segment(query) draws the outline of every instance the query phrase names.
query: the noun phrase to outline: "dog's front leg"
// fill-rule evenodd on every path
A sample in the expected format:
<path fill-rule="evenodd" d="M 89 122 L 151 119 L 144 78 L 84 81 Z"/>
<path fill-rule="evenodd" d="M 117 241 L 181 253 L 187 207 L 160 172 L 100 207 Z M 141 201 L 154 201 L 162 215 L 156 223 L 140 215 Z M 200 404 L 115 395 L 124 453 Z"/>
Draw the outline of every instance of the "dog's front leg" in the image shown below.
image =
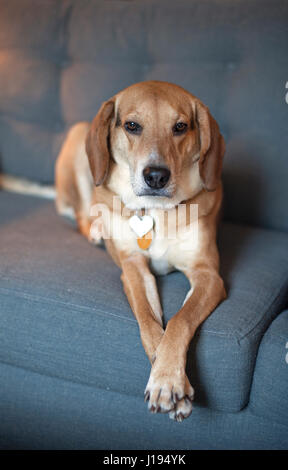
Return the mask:
<path fill-rule="evenodd" d="M 162 325 L 162 311 L 157 288 L 155 278 L 149 270 L 147 258 L 139 253 L 128 256 L 122 255 L 121 260 L 122 274 L 121 278 L 123 283 L 124 289 L 139 326 L 142 343 L 152 365 L 155 360 L 155 353 L 163 337 L 164 331 Z M 145 401 L 149 400 L 148 407 L 151 412 L 164 412 L 162 413 L 173 412 L 178 400 L 177 389 L 172 394 L 168 383 L 154 393 L 147 390 L 145 392 Z M 186 416 L 190 414 L 192 409 L 191 402 L 194 392 L 185 374 L 184 381 L 185 397 L 181 403 L 181 413 Z M 176 417 L 182 416 L 179 412 Z M 161 393 L 161 406 L 159 400 Z"/>
<path fill-rule="evenodd" d="M 155 353 L 156 357 L 153 364 L 149 380 L 146 388 L 146 392 L 153 401 L 159 411 L 166 406 L 166 399 L 162 402 L 162 390 L 169 389 L 176 406 L 170 413 L 170 417 L 180 421 L 189 416 L 192 410 L 191 400 L 193 397 L 193 390 L 185 374 L 187 350 L 197 328 L 226 296 L 223 282 L 217 271 L 213 268 L 203 268 L 199 269 L 195 268 L 185 272 L 191 284 L 191 288 L 186 298 L 182 307 L 178 312 L 168 323 L 164 334 Z M 157 397 L 157 402 L 155 403 L 155 397 Z"/>
<path fill-rule="evenodd" d="M 164 331 L 162 325 L 162 311 L 155 279 L 149 269 L 147 257 L 140 253 L 136 253 L 128 256 L 121 254 L 120 259 L 122 271 L 121 277 L 124 289 L 133 312 L 138 322 L 142 344 L 151 363 L 153 362 L 155 351 L 163 335 Z"/>

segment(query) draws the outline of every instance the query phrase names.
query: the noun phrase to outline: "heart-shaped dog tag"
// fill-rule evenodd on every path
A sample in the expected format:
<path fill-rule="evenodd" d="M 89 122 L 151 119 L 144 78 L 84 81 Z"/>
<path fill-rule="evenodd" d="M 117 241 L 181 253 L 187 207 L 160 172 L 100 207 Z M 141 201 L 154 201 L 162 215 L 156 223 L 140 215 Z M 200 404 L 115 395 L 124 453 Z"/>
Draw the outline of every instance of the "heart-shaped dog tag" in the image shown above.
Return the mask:
<path fill-rule="evenodd" d="M 153 219 L 152 217 L 148 215 L 143 215 L 145 216 L 141 217 L 134 215 L 129 219 L 129 223 L 130 227 L 135 233 L 138 237 L 142 237 L 148 233 L 153 227 Z"/>
<path fill-rule="evenodd" d="M 140 239 L 138 236 L 137 241 L 137 243 L 139 247 L 143 250 L 147 250 L 150 246 L 152 241 L 152 231 L 150 231 L 142 237 Z"/>

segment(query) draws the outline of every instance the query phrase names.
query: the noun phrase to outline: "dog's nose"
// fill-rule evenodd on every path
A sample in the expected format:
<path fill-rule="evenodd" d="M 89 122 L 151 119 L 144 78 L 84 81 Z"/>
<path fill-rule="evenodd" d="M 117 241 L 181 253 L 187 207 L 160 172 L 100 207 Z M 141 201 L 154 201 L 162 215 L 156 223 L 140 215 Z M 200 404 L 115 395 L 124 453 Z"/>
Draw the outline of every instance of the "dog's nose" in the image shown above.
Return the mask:
<path fill-rule="evenodd" d="M 164 187 L 167 183 L 170 177 L 170 170 L 166 168 L 162 167 L 146 167 L 143 171 L 143 176 L 145 181 L 148 186 L 154 189 L 160 189 Z"/>

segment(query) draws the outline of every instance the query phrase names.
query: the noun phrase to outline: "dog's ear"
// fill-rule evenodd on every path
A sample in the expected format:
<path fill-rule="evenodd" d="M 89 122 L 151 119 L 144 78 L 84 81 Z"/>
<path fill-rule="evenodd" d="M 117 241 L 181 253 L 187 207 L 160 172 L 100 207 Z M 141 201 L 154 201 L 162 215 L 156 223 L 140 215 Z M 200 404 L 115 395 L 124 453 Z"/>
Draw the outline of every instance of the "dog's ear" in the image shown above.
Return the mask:
<path fill-rule="evenodd" d="M 219 130 L 218 124 L 211 115 L 208 108 L 204 104 L 197 100 L 196 103 L 196 119 L 199 127 L 200 143 L 200 148 L 199 171 L 202 182 L 206 190 L 211 191 L 215 190 L 221 178 L 222 167 L 222 163 L 225 151 L 225 141 Z"/>
<path fill-rule="evenodd" d="M 111 100 L 104 102 L 101 106 L 99 111 L 93 120 L 89 131 L 86 138 L 86 152 L 88 156 L 91 172 L 96 186 L 102 185 L 108 175 L 110 157 L 109 142 L 110 123 L 114 113 L 114 101 L 112 98 Z"/>

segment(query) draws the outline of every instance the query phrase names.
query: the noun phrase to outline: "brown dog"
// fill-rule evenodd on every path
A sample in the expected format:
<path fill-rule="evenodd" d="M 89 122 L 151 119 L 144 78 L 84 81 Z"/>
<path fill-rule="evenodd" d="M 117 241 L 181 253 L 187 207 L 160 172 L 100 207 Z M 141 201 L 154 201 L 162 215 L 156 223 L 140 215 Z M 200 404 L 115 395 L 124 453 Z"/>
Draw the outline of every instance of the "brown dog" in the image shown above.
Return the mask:
<path fill-rule="evenodd" d="M 134 84 L 103 103 L 92 123 L 78 123 L 70 131 L 59 155 L 56 166 L 57 208 L 62 215 L 73 209 L 81 232 L 89 239 L 99 239 L 104 236 L 106 246 L 113 259 L 122 270 L 122 282 L 131 307 L 138 322 L 143 345 L 152 365 L 150 377 L 145 392 L 145 399 L 151 412 L 169 412 L 170 416 L 178 421 L 189 416 L 192 410 L 193 390 L 185 373 L 187 348 L 197 328 L 226 296 L 223 282 L 218 273 L 219 259 L 216 243 L 217 221 L 222 198 L 221 171 L 225 145 L 217 124 L 206 107 L 195 97 L 181 87 L 165 82 L 150 81 Z M 162 324 L 162 312 L 153 272 L 157 274 L 165 274 L 173 270 L 180 270 L 188 277 L 191 286 L 182 307 L 169 322 L 164 332 Z M 90 215 L 91 205 L 100 203 L 107 208 L 106 216 L 101 218 L 101 228 L 90 230 L 93 219 Z M 117 236 L 108 224 L 107 213 L 117 228 L 121 227 L 122 237 Z M 113 195 L 121 198 L 121 210 L 113 210 Z M 147 225 L 148 235 L 144 235 L 136 226 L 138 221 Z M 193 218 L 189 209 L 196 204 L 198 209 L 198 216 Z M 170 214 L 174 211 L 177 217 L 163 218 L 163 210 Z M 138 216 L 133 228 L 131 218 L 134 213 Z M 196 244 L 194 235 L 196 224 L 198 228 L 198 239 Z M 144 211 L 148 218 L 138 217 Z M 178 210 L 184 205 L 185 212 Z M 174 236 L 167 236 L 172 231 Z"/>

